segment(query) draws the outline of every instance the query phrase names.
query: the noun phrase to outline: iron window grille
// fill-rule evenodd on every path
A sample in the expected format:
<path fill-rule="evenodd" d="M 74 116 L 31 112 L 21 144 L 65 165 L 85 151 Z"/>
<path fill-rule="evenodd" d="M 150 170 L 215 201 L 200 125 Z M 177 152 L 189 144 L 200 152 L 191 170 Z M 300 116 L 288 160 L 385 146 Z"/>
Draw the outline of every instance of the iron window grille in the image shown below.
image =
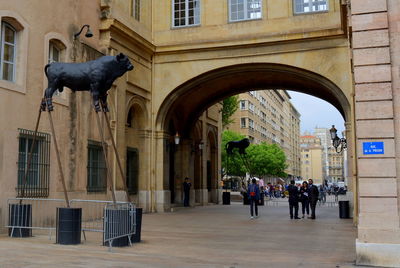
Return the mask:
<path fill-rule="evenodd" d="M 324 12 L 328 11 L 329 8 L 328 3 L 329 5 L 328 0 L 294 0 L 294 13 L 296 14 L 313 13 L 320 12 Z"/>
<path fill-rule="evenodd" d="M 107 185 L 106 181 L 107 171 L 106 165 L 103 152 L 103 148 L 100 142 L 88 141 L 88 154 L 87 177 L 87 192 L 106 192 Z"/>
<path fill-rule="evenodd" d="M 18 166 L 18 180 L 16 189 L 17 193 L 17 197 L 48 197 L 49 195 L 50 160 L 50 134 L 38 132 L 37 134 L 35 145 L 32 152 L 32 156 L 29 170 L 27 174 L 26 182 L 24 184 L 24 179 L 27 167 L 30 149 L 33 143 L 34 131 L 22 129 L 18 129 L 19 133 L 19 150 L 17 166 Z"/>
<path fill-rule="evenodd" d="M 173 20 L 172 23 L 173 27 L 195 26 L 200 24 L 200 0 L 173 0 L 172 3 Z"/>
<path fill-rule="evenodd" d="M 138 192 L 139 170 L 139 153 L 137 149 L 135 148 L 127 148 L 126 169 L 126 182 L 129 194 L 137 194 Z"/>

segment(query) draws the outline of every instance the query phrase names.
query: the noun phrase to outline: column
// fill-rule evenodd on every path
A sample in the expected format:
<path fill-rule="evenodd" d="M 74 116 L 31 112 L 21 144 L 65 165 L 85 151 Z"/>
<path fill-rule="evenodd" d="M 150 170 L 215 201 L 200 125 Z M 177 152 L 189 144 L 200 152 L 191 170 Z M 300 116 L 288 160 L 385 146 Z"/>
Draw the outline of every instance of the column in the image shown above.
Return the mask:
<path fill-rule="evenodd" d="M 396 267 L 400 266 L 400 233 L 399 226 L 398 185 L 396 165 L 397 154 L 395 149 L 396 137 L 394 112 L 393 108 L 396 104 L 393 98 L 394 89 L 393 84 L 391 50 L 391 44 L 389 36 L 388 9 L 387 0 L 351 0 L 352 8 L 351 17 L 352 25 L 353 61 L 355 85 L 355 107 L 357 154 L 357 164 L 359 197 L 359 214 L 358 237 L 356 242 L 357 264 Z M 363 146 L 383 144 L 384 152 L 370 154 L 368 150 L 364 150 Z"/>

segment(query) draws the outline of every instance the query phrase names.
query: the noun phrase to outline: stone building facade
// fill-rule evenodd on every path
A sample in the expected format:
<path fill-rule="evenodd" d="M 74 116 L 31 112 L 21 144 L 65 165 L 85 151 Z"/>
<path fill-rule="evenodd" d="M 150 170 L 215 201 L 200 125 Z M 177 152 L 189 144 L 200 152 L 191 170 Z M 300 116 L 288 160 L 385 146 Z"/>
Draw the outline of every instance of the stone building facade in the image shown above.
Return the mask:
<path fill-rule="evenodd" d="M 300 115 L 294 106 L 290 103 L 290 96 L 286 90 L 260 90 L 256 91 L 251 91 L 244 93 L 238 95 L 239 105 L 238 109 L 232 116 L 233 123 L 226 128 L 246 136 L 254 143 L 258 143 L 265 142 L 269 144 L 275 143 L 279 145 L 285 153 L 288 167 L 285 171 L 290 177 L 300 176 L 300 149 L 299 145 L 300 127 Z"/>
<path fill-rule="evenodd" d="M 304 135 L 300 137 L 301 161 L 301 176 L 303 180 L 313 179 L 315 184 L 322 184 L 324 176 L 323 175 L 323 148 L 321 144 L 321 140 L 318 137 L 310 135 Z"/>
<path fill-rule="evenodd" d="M 237 5 L 235 1 L 210 1 L 204 0 L 156 1 L 62 0 L 57 2 L 50 0 L 0 0 L 0 12 L 3 50 L 1 62 L 0 99 L 2 110 L 0 121 L 0 146 L 1 150 L 0 183 L 2 191 L 1 209 L 3 215 L 7 197 L 16 197 L 18 188 L 18 164 L 26 153 L 29 133 L 18 130 L 32 130 L 45 84 L 44 65 L 57 56 L 56 47 L 62 61 L 86 61 L 100 54 L 115 55 L 120 52 L 128 54 L 136 69 L 117 80 L 109 96 L 111 110 L 110 115 L 113 132 L 121 156 L 127 156 L 127 147 L 139 150 L 139 158 L 132 149 L 130 159 L 140 167 L 137 193 L 134 199 L 148 211 L 169 211 L 172 202 L 179 202 L 180 178 L 193 177 L 194 183 L 192 204 L 198 202 L 205 204 L 218 198 L 220 128 L 218 124 L 219 108 L 213 105 L 226 97 L 257 88 L 268 89 L 288 89 L 310 94 L 328 101 L 340 111 L 344 117 L 348 148 L 347 171 L 354 221 L 357 226 L 357 263 L 395 267 L 400 265 L 399 180 L 400 155 L 397 149 L 400 143 L 399 104 L 399 46 L 398 29 L 400 5 L 397 0 L 319 0 L 245 1 L 247 5 Z M 96 155 L 99 138 L 88 92 L 74 95 L 65 90 L 59 97 L 53 115 L 63 154 L 62 161 L 66 167 L 67 187 L 71 197 L 105 198 L 105 193 L 87 192 L 88 154 L 89 149 Z M 51 197 L 61 197 L 61 186 L 58 180 L 54 151 L 50 143 L 49 192 Z M 384 155 L 364 155 L 362 150 L 363 142 L 385 142 Z M 113 179 L 119 198 L 123 199 L 121 180 L 110 151 Z M 74 39 L 73 35 L 85 24 L 90 24 L 95 37 Z M 44 145 L 48 139 L 49 124 L 44 119 L 39 127 Z M 177 148 L 172 143 L 176 133 L 181 139 Z M 99 188 L 94 183 L 92 189 Z"/>
<path fill-rule="evenodd" d="M 330 146 L 329 148 L 328 146 L 328 181 L 334 183 L 341 182 L 345 182 L 344 167 L 344 156 L 345 152 L 342 152 L 344 151 L 338 153 L 334 147 Z"/>

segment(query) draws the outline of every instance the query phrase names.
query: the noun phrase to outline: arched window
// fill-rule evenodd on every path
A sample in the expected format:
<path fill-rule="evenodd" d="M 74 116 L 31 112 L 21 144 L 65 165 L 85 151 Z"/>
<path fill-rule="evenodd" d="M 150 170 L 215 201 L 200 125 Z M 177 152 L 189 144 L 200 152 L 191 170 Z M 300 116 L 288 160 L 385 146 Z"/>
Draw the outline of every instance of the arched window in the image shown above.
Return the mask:
<path fill-rule="evenodd" d="M 133 126 L 134 113 L 134 109 L 132 106 L 129 110 L 127 118 L 126 126 L 132 128 Z"/>
<path fill-rule="evenodd" d="M 0 72 L 1 76 L 0 76 L 2 80 L 6 80 L 11 82 L 15 82 L 16 58 L 16 46 L 17 46 L 16 42 L 17 31 L 9 24 L 5 22 L 1 22 L 1 46 L 0 50 L 1 54 L 0 59 Z"/>
<path fill-rule="evenodd" d="M 66 46 L 60 41 L 56 39 L 51 39 L 49 42 L 48 61 L 48 63 L 57 62 L 61 62 L 64 57 Z M 62 93 L 57 90 L 56 90 L 54 94 L 54 96 L 61 96 Z"/>

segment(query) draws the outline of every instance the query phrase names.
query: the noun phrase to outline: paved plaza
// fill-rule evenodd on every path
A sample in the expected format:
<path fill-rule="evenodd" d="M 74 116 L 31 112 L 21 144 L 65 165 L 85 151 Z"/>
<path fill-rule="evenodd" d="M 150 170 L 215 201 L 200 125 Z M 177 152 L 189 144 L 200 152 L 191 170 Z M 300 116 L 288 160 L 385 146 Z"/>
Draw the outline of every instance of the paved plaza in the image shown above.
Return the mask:
<path fill-rule="evenodd" d="M 113 248 L 111 253 L 101 243 L 101 234 L 89 234 L 86 242 L 77 246 L 65 246 L 54 244 L 54 238 L 50 241 L 46 235 L 37 235 L 31 238 L 10 238 L 3 235 L 0 239 L 0 268 L 25 267 L 140 267 L 224 267 L 228 268 L 251 267 L 353 267 L 355 258 L 355 245 L 356 229 L 350 219 L 338 219 L 338 207 L 317 207 L 317 220 L 304 219 L 296 220 L 289 220 L 287 203 L 283 202 L 276 206 L 260 206 L 260 218 L 250 220 L 248 207 L 236 202 L 229 206 L 218 205 L 190 208 L 178 208 L 172 213 L 143 214 L 142 242 L 126 248 Z"/>

